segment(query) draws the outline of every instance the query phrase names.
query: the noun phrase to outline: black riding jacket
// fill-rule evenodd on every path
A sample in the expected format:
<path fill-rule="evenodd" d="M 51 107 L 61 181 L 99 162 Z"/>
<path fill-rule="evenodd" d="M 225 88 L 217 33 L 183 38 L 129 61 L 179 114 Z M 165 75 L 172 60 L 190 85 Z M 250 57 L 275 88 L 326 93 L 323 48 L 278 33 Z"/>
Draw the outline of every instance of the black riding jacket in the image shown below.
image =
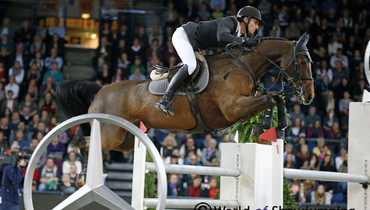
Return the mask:
<path fill-rule="evenodd" d="M 228 43 L 235 42 L 241 44 L 242 42 L 242 37 L 237 37 L 237 30 L 239 22 L 235 16 L 226 17 L 218 19 L 211 21 L 201 21 L 197 23 L 193 22 L 185 23 L 187 24 L 182 25 L 185 31 L 194 50 L 200 49 L 217 48 L 224 48 Z"/>

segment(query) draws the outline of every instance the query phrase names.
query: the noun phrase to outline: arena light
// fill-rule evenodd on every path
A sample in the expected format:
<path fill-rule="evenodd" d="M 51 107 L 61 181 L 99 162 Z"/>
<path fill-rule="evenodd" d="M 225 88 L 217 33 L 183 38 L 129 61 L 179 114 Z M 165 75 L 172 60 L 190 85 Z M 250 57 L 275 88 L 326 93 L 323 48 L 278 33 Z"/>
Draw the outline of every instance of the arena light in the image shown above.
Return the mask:
<path fill-rule="evenodd" d="M 84 19 L 89 19 L 90 18 L 90 14 L 88 13 L 82 13 L 81 18 Z"/>
<path fill-rule="evenodd" d="M 96 39 L 97 35 L 94 33 L 92 34 L 91 35 L 91 39 Z"/>

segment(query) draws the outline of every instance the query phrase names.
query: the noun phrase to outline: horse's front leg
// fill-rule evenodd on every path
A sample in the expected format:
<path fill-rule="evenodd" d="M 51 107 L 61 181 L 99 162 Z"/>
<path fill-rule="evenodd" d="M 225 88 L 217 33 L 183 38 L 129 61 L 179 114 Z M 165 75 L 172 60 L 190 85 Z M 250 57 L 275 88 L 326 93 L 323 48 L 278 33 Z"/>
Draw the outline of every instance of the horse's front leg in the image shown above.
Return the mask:
<path fill-rule="evenodd" d="M 261 126 L 263 130 L 266 130 L 271 128 L 272 126 L 272 121 L 273 117 L 274 107 L 276 105 L 276 101 L 273 99 L 275 98 L 270 95 L 266 95 L 268 96 L 268 98 L 265 111 L 264 113 L 264 117 L 261 123 Z"/>
<path fill-rule="evenodd" d="M 274 95 L 273 98 L 275 99 L 277 108 L 278 116 L 278 124 L 276 132 L 278 138 L 283 138 L 284 134 L 284 131 L 288 124 L 286 116 L 286 111 L 285 100 L 279 95 Z"/>

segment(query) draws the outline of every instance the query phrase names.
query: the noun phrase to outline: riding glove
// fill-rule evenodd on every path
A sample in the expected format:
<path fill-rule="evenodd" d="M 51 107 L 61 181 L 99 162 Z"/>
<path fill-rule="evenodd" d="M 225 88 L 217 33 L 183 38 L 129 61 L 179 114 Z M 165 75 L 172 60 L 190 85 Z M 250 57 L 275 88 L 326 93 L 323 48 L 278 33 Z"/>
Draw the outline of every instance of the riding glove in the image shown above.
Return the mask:
<path fill-rule="evenodd" d="M 247 47 L 251 47 L 257 45 L 259 42 L 259 40 L 250 38 L 246 38 L 246 39 L 243 43 L 243 45 Z"/>

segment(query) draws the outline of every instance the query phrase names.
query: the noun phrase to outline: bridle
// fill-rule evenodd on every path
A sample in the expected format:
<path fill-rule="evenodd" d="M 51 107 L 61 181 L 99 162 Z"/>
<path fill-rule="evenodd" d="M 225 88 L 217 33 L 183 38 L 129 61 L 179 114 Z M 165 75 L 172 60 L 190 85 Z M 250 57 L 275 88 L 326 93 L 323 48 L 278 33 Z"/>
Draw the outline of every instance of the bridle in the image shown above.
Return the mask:
<path fill-rule="evenodd" d="M 296 94 L 297 96 L 302 98 L 307 90 L 307 87 L 314 83 L 314 78 L 301 78 L 299 72 L 297 59 L 297 55 L 302 55 L 307 56 L 310 63 L 312 63 L 312 59 L 306 46 L 304 45 L 297 47 L 297 41 L 292 41 L 292 57 L 290 61 L 287 66 L 283 68 L 259 51 L 254 47 L 250 48 L 253 50 L 247 49 L 251 51 L 255 52 L 266 60 L 274 66 L 276 67 L 279 72 L 276 81 L 270 88 L 266 88 L 258 84 L 254 74 L 252 72 L 247 65 L 246 65 L 237 57 L 230 52 L 229 45 L 235 45 L 235 43 L 230 44 L 226 47 L 226 51 L 246 69 L 249 73 L 253 79 L 256 92 L 261 88 L 268 93 L 272 93 L 271 89 L 273 88 L 282 77 L 288 81 L 288 85 L 294 90 L 290 93 L 284 93 L 284 87 L 286 82 L 282 81 L 282 86 L 281 90 L 277 92 L 273 92 L 274 94 L 287 95 L 292 94 Z M 293 63 L 294 65 L 294 70 L 297 76 L 293 78 L 287 72 L 287 68 L 288 70 Z M 306 80 L 312 81 L 305 86 L 302 82 Z M 230 72 L 230 71 L 224 75 L 225 80 Z M 298 80 L 299 85 L 295 85 Z M 244 49 L 246 48 L 242 46 Z"/>

